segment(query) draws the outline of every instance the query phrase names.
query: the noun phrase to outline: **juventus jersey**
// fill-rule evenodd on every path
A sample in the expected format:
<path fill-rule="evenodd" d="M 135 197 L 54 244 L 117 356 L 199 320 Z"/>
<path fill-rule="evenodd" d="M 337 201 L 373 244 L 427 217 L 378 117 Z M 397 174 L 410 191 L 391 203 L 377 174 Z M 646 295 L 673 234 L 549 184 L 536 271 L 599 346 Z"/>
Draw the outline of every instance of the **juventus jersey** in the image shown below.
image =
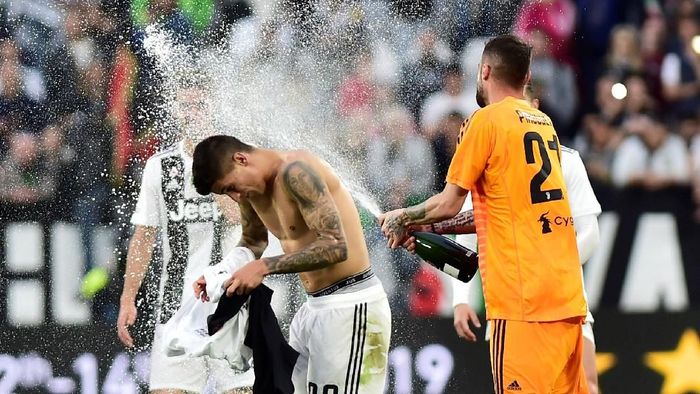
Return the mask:
<path fill-rule="evenodd" d="M 561 145 L 561 158 L 562 174 L 566 185 L 572 217 L 575 218 L 590 215 L 599 215 L 602 211 L 591 185 L 583 162 L 577 150 Z M 462 304 L 469 304 L 469 300 L 470 286 L 472 282 L 466 283 L 456 280 L 452 280 L 453 286 L 453 305 Z M 461 234 L 456 237 L 457 242 L 474 250 L 476 246 L 476 234 Z M 473 209 L 471 198 L 471 193 L 468 193 L 461 211 L 465 211 Z M 588 312 L 588 320 L 592 321 L 592 317 Z"/>
<path fill-rule="evenodd" d="M 131 219 L 131 224 L 158 228 L 163 248 L 163 265 L 160 278 L 158 299 L 159 305 L 158 322 L 165 323 L 179 307 L 185 295 L 192 292 L 191 284 L 196 280 L 206 266 L 218 263 L 236 244 L 240 236 L 240 227 L 229 225 L 212 196 L 200 196 L 192 183 L 192 158 L 184 151 L 184 140 L 175 145 L 149 158 L 144 169 L 141 188 L 136 207 Z"/>

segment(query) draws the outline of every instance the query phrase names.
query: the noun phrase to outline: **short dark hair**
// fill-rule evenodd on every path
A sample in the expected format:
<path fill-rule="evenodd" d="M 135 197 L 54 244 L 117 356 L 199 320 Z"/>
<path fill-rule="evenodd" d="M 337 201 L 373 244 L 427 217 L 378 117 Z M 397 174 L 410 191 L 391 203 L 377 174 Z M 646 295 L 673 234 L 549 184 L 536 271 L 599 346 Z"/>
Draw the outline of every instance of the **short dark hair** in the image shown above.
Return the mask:
<path fill-rule="evenodd" d="M 193 183 L 197 192 L 202 195 L 207 195 L 211 193 L 213 184 L 222 177 L 224 173 L 230 166 L 230 158 L 237 152 L 248 152 L 253 151 L 254 147 L 243 142 L 234 137 L 226 135 L 216 135 L 207 138 L 196 145 L 193 156 L 193 163 L 192 167 L 193 179 Z"/>
<path fill-rule="evenodd" d="M 531 46 L 515 36 L 508 34 L 504 34 L 496 37 L 488 41 L 483 51 L 483 57 L 492 60 L 493 73 L 495 78 L 504 82 L 515 89 L 523 89 L 530 67 L 532 48 Z"/>

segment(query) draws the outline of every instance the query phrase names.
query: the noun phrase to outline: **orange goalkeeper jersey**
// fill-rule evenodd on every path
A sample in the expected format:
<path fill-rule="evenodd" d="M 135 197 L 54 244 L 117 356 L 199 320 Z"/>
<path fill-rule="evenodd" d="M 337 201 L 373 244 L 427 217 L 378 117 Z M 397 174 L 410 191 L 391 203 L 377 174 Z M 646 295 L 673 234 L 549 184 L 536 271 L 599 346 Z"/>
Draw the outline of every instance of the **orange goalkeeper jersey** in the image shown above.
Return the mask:
<path fill-rule="evenodd" d="M 510 97 L 475 112 L 469 121 L 462 126 L 458 145 L 447 175 L 447 181 L 472 192 L 479 248 L 481 275 L 488 319 L 498 319 L 528 321 L 553 321 L 586 315 L 579 261 L 574 229 L 560 163 L 560 149 L 556 133 L 548 116 L 530 106 L 526 101 Z"/>

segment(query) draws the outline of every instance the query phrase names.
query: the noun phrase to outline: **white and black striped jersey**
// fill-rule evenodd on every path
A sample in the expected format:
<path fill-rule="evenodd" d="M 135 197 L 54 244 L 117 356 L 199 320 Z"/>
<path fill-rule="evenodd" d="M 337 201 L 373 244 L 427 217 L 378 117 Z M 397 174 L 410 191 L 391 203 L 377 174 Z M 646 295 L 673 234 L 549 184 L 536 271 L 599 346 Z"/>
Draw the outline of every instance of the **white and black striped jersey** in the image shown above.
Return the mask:
<path fill-rule="evenodd" d="M 165 323 L 179 307 L 185 294 L 189 295 L 192 291 L 191 285 L 208 265 L 218 263 L 236 244 L 240 236 L 240 226 L 230 226 L 212 196 L 200 196 L 192 183 L 192 158 L 184 150 L 184 140 L 180 142 L 149 158 L 144 169 L 141 187 L 135 211 L 130 219 L 132 224 L 158 228 L 162 243 L 163 265 L 160 279 L 158 300 L 160 307 L 157 319 L 161 323 Z"/>

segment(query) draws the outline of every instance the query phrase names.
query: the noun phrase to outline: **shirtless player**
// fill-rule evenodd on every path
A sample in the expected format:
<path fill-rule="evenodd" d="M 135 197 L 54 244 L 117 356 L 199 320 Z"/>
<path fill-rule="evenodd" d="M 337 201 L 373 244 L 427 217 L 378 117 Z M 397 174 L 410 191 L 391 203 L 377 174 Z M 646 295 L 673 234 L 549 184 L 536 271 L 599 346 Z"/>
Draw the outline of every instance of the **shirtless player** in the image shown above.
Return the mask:
<path fill-rule="evenodd" d="M 276 151 L 250 146 L 233 137 L 218 135 L 206 139 L 198 144 L 193 155 L 193 180 L 198 193 L 205 195 L 211 193 L 227 195 L 239 203 L 243 229 L 240 245 L 251 249 L 258 258 L 235 272 L 226 284 L 227 294 L 251 292 L 269 274 L 298 273 L 309 298 L 294 317 L 290 330 L 290 345 L 300 353 L 293 375 L 295 393 L 372 393 L 383 392 L 390 338 L 391 318 L 387 298 L 381 283 L 372 272 L 357 210 L 351 196 L 331 167 L 320 159 L 305 151 Z M 267 245 L 267 230 L 280 239 L 285 254 L 273 257 L 259 258 Z M 194 284 L 196 295 L 206 297 L 204 281 L 202 277 Z"/>

